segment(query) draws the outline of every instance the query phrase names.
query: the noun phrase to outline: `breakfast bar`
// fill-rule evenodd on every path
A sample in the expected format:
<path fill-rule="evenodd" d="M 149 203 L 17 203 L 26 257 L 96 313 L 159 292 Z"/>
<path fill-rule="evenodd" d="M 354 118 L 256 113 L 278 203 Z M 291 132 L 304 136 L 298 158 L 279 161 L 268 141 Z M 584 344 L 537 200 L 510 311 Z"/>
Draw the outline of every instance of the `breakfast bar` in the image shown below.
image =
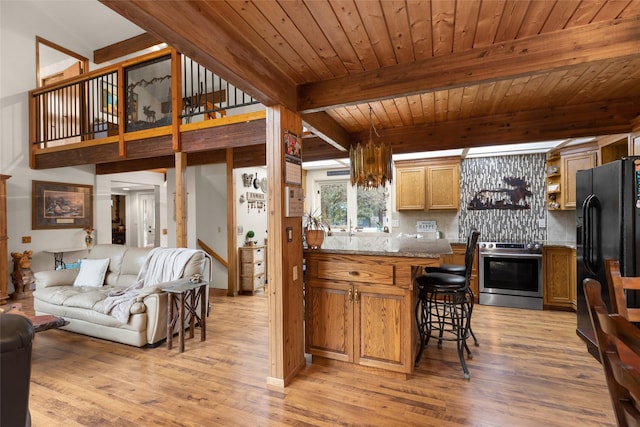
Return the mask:
<path fill-rule="evenodd" d="M 419 340 L 413 311 L 417 300 L 417 288 L 414 284 L 414 278 L 422 273 L 424 266 L 439 265 L 441 255 L 452 253 L 451 246 L 447 240 L 384 235 L 371 237 L 351 236 L 328 236 L 320 249 L 308 249 L 304 251 L 306 266 L 305 289 L 306 318 L 305 327 L 305 351 L 314 357 L 336 360 L 356 365 L 407 374 L 411 374 Z"/>

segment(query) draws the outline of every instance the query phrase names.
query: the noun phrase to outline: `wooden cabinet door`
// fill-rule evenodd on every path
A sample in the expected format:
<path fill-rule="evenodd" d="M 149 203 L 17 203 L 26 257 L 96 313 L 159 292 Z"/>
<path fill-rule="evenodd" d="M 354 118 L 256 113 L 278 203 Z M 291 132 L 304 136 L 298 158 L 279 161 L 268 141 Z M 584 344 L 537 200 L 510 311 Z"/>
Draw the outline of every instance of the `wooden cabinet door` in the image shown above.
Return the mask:
<path fill-rule="evenodd" d="M 460 186 L 459 182 L 460 176 L 459 164 L 445 164 L 441 165 L 427 166 L 427 203 L 426 208 L 429 210 L 457 210 L 459 207 L 459 196 Z"/>
<path fill-rule="evenodd" d="M 411 344 L 409 340 L 411 332 L 412 311 L 410 307 L 410 291 L 390 286 L 354 286 L 354 362 L 360 365 L 407 373 L 411 372 L 412 366 Z"/>
<path fill-rule="evenodd" d="M 576 282 L 575 250 L 569 248 L 555 247 L 544 248 L 544 302 L 545 306 L 570 309 L 575 307 L 576 301 Z"/>
<path fill-rule="evenodd" d="M 353 363 L 353 285 L 343 282 L 332 282 L 309 279 L 306 285 L 306 313 L 305 330 L 306 334 L 305 347 L 306 352 L 310 354 Z"/>
<path fill-rule="evenodd" d="M 396 168 L 396 208 L 398 211 L 403 210 L 425 210 L 425 167 L 409 167 L 407 168 Z"/>
<path fill-rule="evenodd" d="M 586 153 L 580 153 L 562 156 L 562 168 L 561 172 L 563 181 L 562 190 L 562 195 L 563 201 L 561 205 L 563 209 L 576 209 L 576 175 L 577 171 L 592 168 L 596 166 L 596 154 L 592 152 L 588 152 Z"/>

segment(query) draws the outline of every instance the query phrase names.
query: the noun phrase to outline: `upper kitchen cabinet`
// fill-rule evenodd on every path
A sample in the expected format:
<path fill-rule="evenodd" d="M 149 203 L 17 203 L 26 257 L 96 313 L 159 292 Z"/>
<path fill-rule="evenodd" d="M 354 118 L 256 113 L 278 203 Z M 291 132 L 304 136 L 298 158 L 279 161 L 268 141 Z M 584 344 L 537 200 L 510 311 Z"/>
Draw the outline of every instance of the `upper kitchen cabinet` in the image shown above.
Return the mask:
<path fill-rule="evenodd" d="M 399 167 L 396 163 L 396 202 L 397 210 L 424 210 L 426 205 L 425 203 L 426 197 L 425 182 L 425 170 L 424 166 L 406 167 Z"/>
<path fill-rule="evenodd" d="M 458 210 L 460 195 L 460 158 L 455 158 L 428 159 L 420 161 L 399 161 L 395 163 L 396 169 L 396 210 Z"/>
<path fill-rule="evenodd" d="M 628 134 L 619 134 L 617 135 L 610 135 L 598 138 L 599 153 L 598 158 L 598 164 L 601 165 L 620 159 L 633 153 L 633 147 L 631 146 L 630 135 Z"/>
<path fill-rule="evenodd" d="M 563 202 L 562 204 L 564 209 L 576 209 L 576 171 L 590 169 L 596 166 L 596 152 L 588 152 L 584 153 L 580 153 L 565 155 L 562 156 L 562 168 L 561 172 L 563 177 L 563 184 L 562 198 Z"/>
<path fill-rule="evenodd" d="M 596 166 L 597 154 L 598 147 L 590 143 L 588 146 L 584 146 L 564 151 L 550 153 L 547 159 L 546 165 L 547 199 L 547 208 L 550 210 L 574 210 L 576 207 L 576 175 L 577 171 L 592 168 Z"/>

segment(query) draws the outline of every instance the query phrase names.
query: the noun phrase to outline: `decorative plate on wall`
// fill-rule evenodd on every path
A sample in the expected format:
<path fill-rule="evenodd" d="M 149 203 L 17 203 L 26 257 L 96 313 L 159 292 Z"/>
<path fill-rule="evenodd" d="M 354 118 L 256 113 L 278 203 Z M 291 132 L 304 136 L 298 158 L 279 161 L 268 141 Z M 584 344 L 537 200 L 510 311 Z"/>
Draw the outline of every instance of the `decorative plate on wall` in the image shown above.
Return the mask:
<path fill-rule="evenodd" d="M 267 194 L 267 178 L 265 177 L 260 180 L 260 187 L 263 193 Z"/>

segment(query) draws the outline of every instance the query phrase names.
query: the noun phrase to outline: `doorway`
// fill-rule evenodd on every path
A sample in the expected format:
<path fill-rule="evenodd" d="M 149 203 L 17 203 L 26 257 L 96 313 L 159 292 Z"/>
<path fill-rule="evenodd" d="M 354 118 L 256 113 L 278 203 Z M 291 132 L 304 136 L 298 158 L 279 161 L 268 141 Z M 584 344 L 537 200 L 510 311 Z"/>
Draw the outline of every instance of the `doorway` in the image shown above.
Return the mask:
<path fill-rule="evenodd" d="M 138 193 L 138 204 L 139 208 L 138 213 L 141 226 L 139 229 L 139 238 L 140 246 L 145 247 L 152 247 L 156 246 L 156 198 L 154 193 Z"/>

